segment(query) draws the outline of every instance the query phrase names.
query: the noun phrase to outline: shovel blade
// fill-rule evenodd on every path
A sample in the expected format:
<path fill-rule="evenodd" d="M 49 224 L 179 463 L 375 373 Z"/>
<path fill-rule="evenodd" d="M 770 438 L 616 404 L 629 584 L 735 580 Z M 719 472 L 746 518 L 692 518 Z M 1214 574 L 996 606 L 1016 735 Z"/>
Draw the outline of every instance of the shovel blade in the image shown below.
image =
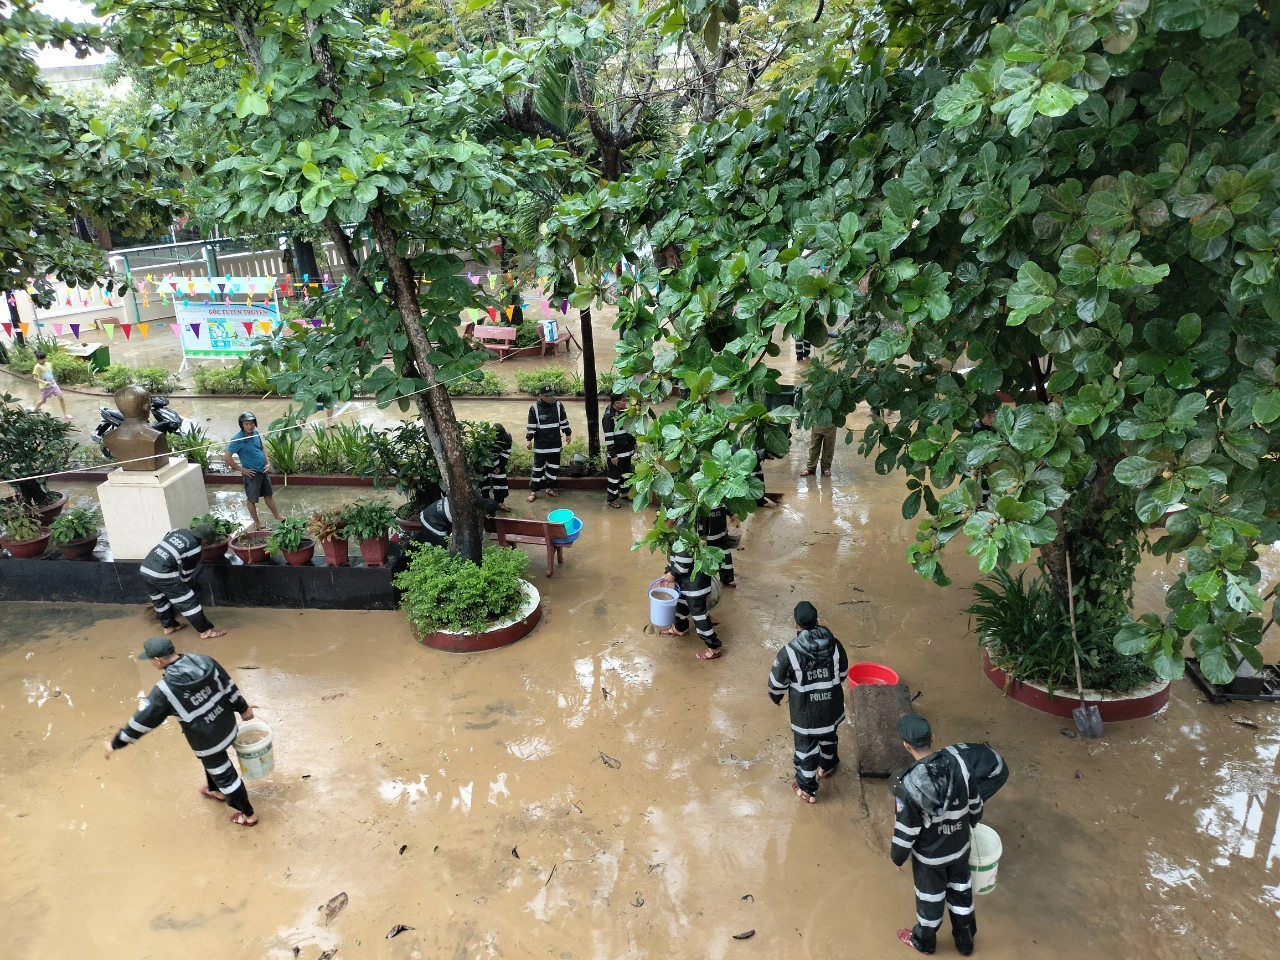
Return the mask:
<path fill-rule="evenodd" d="M 1103 725 L 1099 710 L 1096 705 L 1086 705 L 1072 709 L 1072 715 L 1078 731 L 1083 738 L 1098 738 L 1102 736 L 1103 730 Z"/>

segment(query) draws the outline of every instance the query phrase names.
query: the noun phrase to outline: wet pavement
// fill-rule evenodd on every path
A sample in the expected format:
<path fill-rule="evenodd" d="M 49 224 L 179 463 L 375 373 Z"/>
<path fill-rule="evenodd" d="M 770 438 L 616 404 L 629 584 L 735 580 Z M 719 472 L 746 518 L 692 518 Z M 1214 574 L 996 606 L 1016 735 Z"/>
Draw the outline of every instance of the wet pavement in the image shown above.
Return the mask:
<path fill-rule="evenodd" d="M 766 674 L 799 598 L 811 599 L 854 658 L 885 662 L 904 676 L 941 741 L 988 740 L 1005 754 L 1013 775 L 986 815 L 1005 843 L 996 892 L 978 899 L 977 955 L 995 958 L 1143 957 L 1212 960 L 1270 955 L 1280 920 L 1280 733 L 1267 706 L 1210 707 L 1185 680 L 1157 719 L 1108 726 L 1103 741 L 1073 739 L 1070 721 L 1042 716 L 1003 698 L 980 674 L 978 648 L 962 612 L 968 593 L 922 583 L 902 560 L 915 525 L 900 518 L 901 487 L 842 446 L 832 478 L 800 479 L 798 460 L 768 463 L 769 488 L 786 492 L 780 507 L 748 520 L 736 563 L 740 585 L 718 608 L 728 656 L 711 664 L 695 661 L 697 641 L 648 635 L 645 587 L 662 569 L 661 559 L 628 549 L 647 519 L 602 507 L 602 493 L 567 493 L 558 501 L 585 518 L 585 530 L 552 580 L 530 565 L 548 612 L 537 632 L 514 646 L 482 655 L 451 656 L 415 645 L 400 614 L 212 609 L 227 637 L 205 644 L 184 630 L 179 647 L 217 656 L 276 732 L 276 772 L 250 785 L 262 824 L 251 830 L 228 825 L 226 808 L 199 797 L 200 769 L 172 724 L 106 761 L 100 748 L 157 679 L 153 669 L 130 658 L 152 630 L 137 608 L 0 604 L 0 714 L 8 733 L 0 745 L 0 924 L 10 958 L 316 958 L 330 949 L 340 958 L 875 958 L 910 956 L 893 935 L 914 918 L 910 876 L 887 859 L 894 804 L 883 782 L 855 778 L 850 730 L 842 728 L 846 763 L 812 808 L 792 796 L 788 715 L 766 698 Z M 1168 567 L 1143 567 L 1139 605 L 1158 603 Z M 969 582 L 975 569 L 957 550 L 949 568 L 957 583 Z M 349 905 L 327 923 L 323 906 L 342 892 Z M 956 955 L 944 931 L 938 955 Z M 385 940 L 397 923 L 416 928 Z"/>

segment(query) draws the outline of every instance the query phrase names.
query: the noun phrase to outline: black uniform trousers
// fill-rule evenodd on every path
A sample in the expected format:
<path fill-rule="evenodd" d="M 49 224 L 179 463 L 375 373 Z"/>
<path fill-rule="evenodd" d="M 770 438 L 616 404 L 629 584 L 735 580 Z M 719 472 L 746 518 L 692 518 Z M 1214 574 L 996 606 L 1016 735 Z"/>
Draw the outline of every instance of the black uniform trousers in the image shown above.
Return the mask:
<path fill-rule="evenodd" d="M 838 750 L 838 727 L 828 732 L 813 734 L 792 731 L 795 750 L 795 761 L 796 783 L 803 791 L 815 796 L 818 789 L 817 771 L 832 772 L 839 763 Z"/>
<path fill-rule="evenodd" d="M 698 574 L 689 579 L 676 575 L 676 579 L 680 589 L 680 596 L 677 602 L 674 623 L 675 630 L 683 634 L 688 631 L 691 617 L 697 634 L 708 649 L 718 649 L 722 645 L 711 622 L 708 606 L 708 601 L 711 590 L 710 578 L 704 574 Z"/>
<path fill-rule="evenodd" d="M 548 452 L 541 452 L 535 447 L 533 454 L 533 463 L 530 481 L 530 489 L 534 492 L 545 489 L 552 489 L 558 486 L 558 478 L 561 460 L 562 447 Z"/>
<path fill-rule="evenodd" d="M 203 633 L 214 628 L 212 624 L 205 615 L 191 582 L 184 582 L 179 579 L 167 580 L 158 580 L 142 574 L 142 578 L 146 586 L 152 603 L 162 625 L 167 628 L 179 626 L 175 610 L 183 615 L 199 633 Z"/>
<path fill-rule="evenodd" d="M 735 577 L 733 565 L 732 546 L 729 539 L 728 529 L 729 523 L 727 512 L 720 510 L 700 522 L 700 532 L 708 545 L 723 550 L 723 556 L 719 570 L 719 579 L 722 584 L 728 585 L 734 583 Z"/>
<path fill-rule="evenodd" d="M 913 854 L 911 859 L 917 906 L 917 921 L 912 930 L 915 940 L 930 954 L 936 949 L 937 933 L 943 922 L 944 907 L 950 912 L 953 937 L 961 953 L 972 950 L 974 938 L 977 930 L 970 869 L 967 853 L 954 861 L 940 865 L 924 864 Z"/>
<path fill-rule="evenodd" d="M 229 756 L 229 751 L 224 750 L 212 756 L 197 756 L 204 768 L 208 790 L 223 793 L 229 806 L 248 817 L 253 817 L 254 809 L 248 797 L 247 789 L 236 767 L 236 761 Z"/>
<path fill-rule="evenodd" d="M 607 502 L 615 502 L 622 495 L 625 475 L 632 471 L 633 450 L 616 454 L 617 461 L 616 465 L 610 458 L 607 463 Z"/>
<path fill-rule="evenodd" d="M 795 339 L 795 355 L 797 360 L 806 360 L 810 358 L 811 352 L 811 346 L 810 342 L 804 339 Z"/>
<path fill-rule="evenodd" d="M 499 456 L 479 485 L 481 495 L 500 504 L 504 502 L 509 494 L 509 484 L 507 472 L 509 457 L 509 452 Z"/>

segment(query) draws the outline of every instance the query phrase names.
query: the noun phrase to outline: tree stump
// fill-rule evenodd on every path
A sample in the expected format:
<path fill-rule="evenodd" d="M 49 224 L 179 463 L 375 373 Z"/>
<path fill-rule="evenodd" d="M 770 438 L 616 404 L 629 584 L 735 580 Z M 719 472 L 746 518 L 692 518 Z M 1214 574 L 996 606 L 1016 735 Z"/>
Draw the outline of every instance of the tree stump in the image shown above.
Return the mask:
<path fill-rule="evenodd" d="M 855 729 L 858 769 L 861 777 L 888 778 L 893 772 L 907 766 L 910 760 L 902 745 L 902 740 L 895 728 L 899 718 L 911 712 L 909 689 L 906 685 L 860 684 L 852 689 L 852 718 Z"/>

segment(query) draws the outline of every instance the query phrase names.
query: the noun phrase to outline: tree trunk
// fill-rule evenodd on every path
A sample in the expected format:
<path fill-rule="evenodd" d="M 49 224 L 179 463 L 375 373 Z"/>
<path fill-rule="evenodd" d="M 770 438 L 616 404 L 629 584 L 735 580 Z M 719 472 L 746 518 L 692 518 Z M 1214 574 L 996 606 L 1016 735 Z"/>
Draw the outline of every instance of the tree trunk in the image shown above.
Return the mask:
<path fill-rule="evenodd" d="M 600 453 L 600 419 L 597 377 L 596 372 L 591 310 L 587 308 L 580 310 L 581 341 L 584 387 L 584 404 L 587 427 L 588 451 L 590 456 L 595 459 Z"/>
<path fill-rule="evenodd" d="M 450 551 L 476 564 L 480 564 L 484 539 L 483 516 L 472 486 L 462 437 L 450 399 L 443 385 L 437 382 L 435 369 L 428 359 L 432 349 L 429 337 L 423 327 L 415 277 L 410 264 L 398 251 L 396 234 L 381 207 L 370 208 L 369 215 L 377 241 L 387 265 L 395 303 L 401 314 L 402 324 L 410 342 L 418 371 L 431 387 L 416 398 L 419 411 L 441 467 L 442 480 L 450 503 L 453 520 Z"/>
<path fill-rule="evenodd" d="M 321 275 L 317 264 L 314 246 L 310 241 L 298 236 L 291 236 L 290 239 L 293 250 L 293 255 L 295 271 L 295 282 L 302 283 L 304 276 L 308 276 L 314 280 L 319 281 Z"/>

